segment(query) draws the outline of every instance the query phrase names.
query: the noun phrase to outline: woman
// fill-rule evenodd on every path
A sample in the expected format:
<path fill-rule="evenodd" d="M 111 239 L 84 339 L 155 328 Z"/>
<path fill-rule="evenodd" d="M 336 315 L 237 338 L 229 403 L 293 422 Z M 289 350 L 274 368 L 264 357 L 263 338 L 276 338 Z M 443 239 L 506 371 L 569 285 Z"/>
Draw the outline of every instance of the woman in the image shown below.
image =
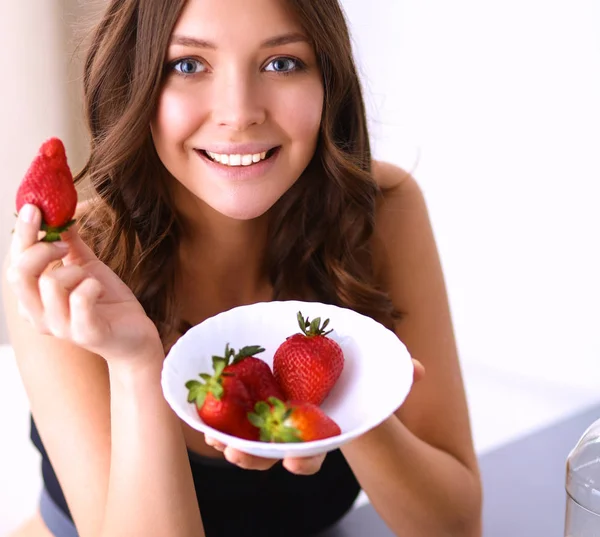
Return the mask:
<path fill-rule="evenodd" d="M 79 223 L 56 244 L 37 243 L 41 213 L 30 205 L 21 209 L 5 271 L 10 291 L 5 293 L 11 339 L 32 410 L 32 438 L 43 457 L 44 490 L 40 512 L 18 535 L 69 537 L 141 536 L 309 536 L 334 523 L 350 509 L 361 487 L 394 533 L 413 537 L 438 535 L 477 536 L 480 531 L 480 484 L 443 278 L 423 198 L 413 178 L 396 167 L 371 161 L 363 102 L 345 21 L 337 0 L 112 0 L 93 38 L 84 76 L 87 115 L 91 134 L 91 158 L 79 178 L 89 180 L 97 195 L 79 210 Z M 165 353 L 187 328 L 231 307 L 260 301 L 292 298 L 323 301 L 351 308 L 392 327 L 417 361 L 417 379 L 426 371 L 401 408 L 384 423 L 325 457 L 274 461 L 248 456 L 190 429 L 171 412 L 162 396 L 159 378 Z"/>

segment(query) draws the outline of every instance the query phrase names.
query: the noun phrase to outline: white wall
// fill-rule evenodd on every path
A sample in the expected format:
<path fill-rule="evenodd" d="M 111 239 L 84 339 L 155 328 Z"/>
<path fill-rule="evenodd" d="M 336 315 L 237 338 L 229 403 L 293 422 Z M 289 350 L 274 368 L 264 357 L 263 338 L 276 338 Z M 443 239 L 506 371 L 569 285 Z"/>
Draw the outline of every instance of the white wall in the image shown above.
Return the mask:
<path fill-rule="evenodd" d="M 550 382 L 600 390 L 600 158 L 600 3 L 594 0 L 505 0 L 501 1 L 459 0 L 452 2 L 425 0 L 343 0 L 353 28 L 369 102 L 377 156 L 413 170 L 426 195 L 446 273 L 462 359 Z"/>
<path fill-rule="evenodd" d="M 14 221 L 16 191 L 20 181 L 43 141 L 53 135 L 65 140 L 69 161 L 75 172 L 83 165 L 87 144 L 85 138 L 81 136 L 82 124 L 80 109 L 80 55 L 75 53 L 74 20 L 78 21 L 78 31 L 82 28 L 81 9 L 78 5 L 79 0 L 21 0 L 3 2 L 0 11 L 0 70 L 2 82 L 0 86 L 0 160 L 2 164 L 0 182 L 0 256 L 2 260 L 9 244 Z M 7 342 L 7 337 L 3 309 L 0 307 L 0 343 Z"/>

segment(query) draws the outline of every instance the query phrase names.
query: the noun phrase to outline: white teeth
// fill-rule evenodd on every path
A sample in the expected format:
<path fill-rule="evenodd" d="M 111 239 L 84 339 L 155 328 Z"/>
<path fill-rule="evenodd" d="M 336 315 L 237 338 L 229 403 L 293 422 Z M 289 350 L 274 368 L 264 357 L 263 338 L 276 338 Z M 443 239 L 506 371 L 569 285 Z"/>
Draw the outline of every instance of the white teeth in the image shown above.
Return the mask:
<path fill-rule="evenodd" d="M 247 154 L 243 155 L 237 154 L 233 154 L 229 155 L 206 152 L 210 158 L 219 163 L 230 166 L 249 166 L 262 160 L 266 159 L 267 152 L 264 152 L 256 154 Z"/>

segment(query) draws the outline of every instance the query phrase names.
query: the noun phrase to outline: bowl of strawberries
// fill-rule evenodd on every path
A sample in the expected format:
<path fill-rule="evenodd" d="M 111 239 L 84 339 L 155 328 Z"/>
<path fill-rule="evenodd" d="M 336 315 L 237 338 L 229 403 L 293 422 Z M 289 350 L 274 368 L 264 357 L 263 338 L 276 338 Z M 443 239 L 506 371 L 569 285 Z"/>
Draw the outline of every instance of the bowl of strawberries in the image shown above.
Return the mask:
<path fill-rule="evenodd" d="M 165 399 L 178 416 L 191 427 L 239 450 L 256 456 L 275 459 L 312 456 L 334 450 L 380 424 L 400 407 L 411 389 L 413 378 L 413 364 L 405 346 L 392 331 L 370 318 L 348 309 L 318 302 L 274 301 L 237 307 L 210 318 L 188 330 L 170 350 L 164 362 L 161 381 Z"/>

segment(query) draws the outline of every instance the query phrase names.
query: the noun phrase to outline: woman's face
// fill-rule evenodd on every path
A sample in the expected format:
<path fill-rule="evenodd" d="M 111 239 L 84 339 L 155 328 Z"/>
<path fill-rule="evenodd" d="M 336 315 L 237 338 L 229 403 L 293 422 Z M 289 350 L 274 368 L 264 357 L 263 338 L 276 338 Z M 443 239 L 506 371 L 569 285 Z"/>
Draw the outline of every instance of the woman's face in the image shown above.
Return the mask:
<path fill-rule="evenodd" d="M 311 160 L 317 144 L 323 106 L 324 91 L 315 53 L 305 33 L 286 8 L 285 0 L 189 0 L 173 32 L 167 54 L 165 81 L 151 129 L 158 156 L 177 181 L 174 187 L 176 202 L 188 207 L 199 199 L 218 212 L 235 219 L 251 219 L 263 215 L 294 184 Z"/>

